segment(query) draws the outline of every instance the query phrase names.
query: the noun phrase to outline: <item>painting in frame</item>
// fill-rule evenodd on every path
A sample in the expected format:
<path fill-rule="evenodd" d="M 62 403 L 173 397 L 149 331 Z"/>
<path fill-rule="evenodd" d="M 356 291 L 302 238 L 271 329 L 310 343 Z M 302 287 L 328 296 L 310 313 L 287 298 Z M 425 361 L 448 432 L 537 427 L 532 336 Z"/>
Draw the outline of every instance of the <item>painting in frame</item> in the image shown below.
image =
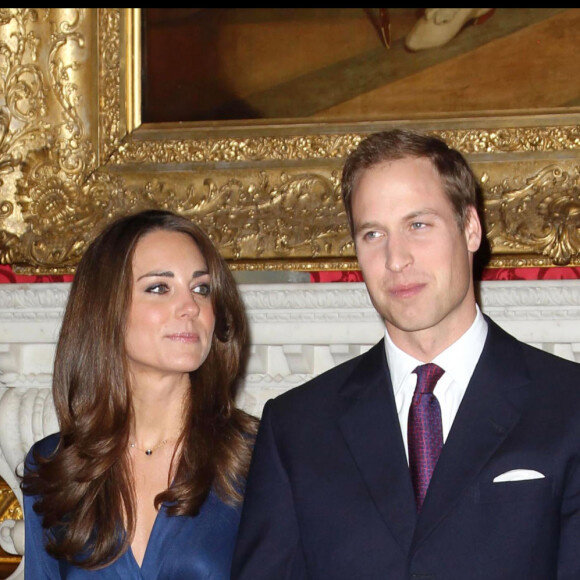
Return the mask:
<path fill-rule="evenodd" d="M 89 241 L 114 217 L 151 207 L 169 209 L 195 220 L 208 231 L 234 270 L 297 270 L 356 269 L 356 260 L 340 199 L 340 170 L 346 155 L 369 133 L 394 127 L 410 128 L 439 136 L 466 155 L 482 184 L 491 267 L 580 265 L 580 244 L 578 239 L 580 118 L 573 86 L 573 53 L 557 53 L 545 38 L 559 33 L 559 51 L 573 49 L 565 41 L 571 21 L 580 18 L 579 9 L 556 10 L 542 18 L 531 9 L 522 9 L 532 24 L 506 31 L 507 16 L 498 8 L 483 25 L 465 27 L 445 46 L 414 53 L 403 48 L 405 29 L 395 12 L 389 16 L 393 32 L 389 49 L 381 43 L 377 14 L 364 14 L 371 41 L 379 43 L 365 60 L 363 48 L 338 62 L 324 62 L 322 80 L 312 71 L 301 70 L 296 78 L 284 78 L 280 83 L 229 99 L 239 110 L 257 110 L 259 102 L 274 102 L 274 93 L 284 96 L 283 106 L 321 86 L 330 95 L 332 86 L 340 84 L 343 60 L 363 62 L 364 81 L 373 78 L 372 67 L 397 56 L 418 59 L 423 67 L 391 79 L 403 93 L 385 89 L 378 82 L 355 95 L 352 87 L 318 109 L 311 98 L 306 109 L 292 112 L 277 105 L 258 115 L 239 114 L 224 118 L 213 112 L 199 120 L 143 118 L 143 94 L 149 94 L 149 70 L 143 70 L 144 56 L 154 49 L 143 47 L 143 15 L 141 9 L 4 9 L 0 11 L 1 79 L 5 99 L 0 105 L 0 261 L 23 273 L 72 273 Z M 510 74 L 511 84 L 492 83 L 508 101 L 469 101 L 463 109 L 447 103 L 443 110 L 433 110 L 440 99 L 414 99 L 425 104 L 424 110 L 400 95 L 431 94 L 432 78 L 450 79 L 449 67 L 471 72 L 466 59 L 479 58 L 495 44 L 515 41 L 520 41 L 520 50 L 509 52 L 511 65 L 525 67 L 531 58 L 535 63 L 532 76 Z M 455 94 L 456 103 L 483 95 L 485 87 L 466 80 L 461 94 Z M 278 35 L 289 51 L 301 38 Z M 387 93 L 392 100 L 386 110 L 376 108 L 385 105 Z M 543 101 L 531 97 L 546 93 L 550 98 Z M 253 106 L 239 109 L 245 97 Z M 565 84 L 572 93 L 558 96 Z M 529 46 L 532 38 L 540 63 Z"/>

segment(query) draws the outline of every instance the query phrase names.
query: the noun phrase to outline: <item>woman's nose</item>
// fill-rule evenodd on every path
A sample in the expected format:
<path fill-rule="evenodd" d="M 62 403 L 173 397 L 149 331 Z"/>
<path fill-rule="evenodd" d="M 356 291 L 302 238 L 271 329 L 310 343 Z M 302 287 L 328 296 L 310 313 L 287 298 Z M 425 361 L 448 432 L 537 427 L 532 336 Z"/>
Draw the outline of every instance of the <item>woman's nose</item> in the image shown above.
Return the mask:
<path fill-rule="evenodd" d="M 178 306 L 178 316 L 196 316 L 199 314 L 200 308 L 195 296 L 192 292 L 188 291 L 183 293 L 183 296 L 180 297 L 180 303 Z"/>

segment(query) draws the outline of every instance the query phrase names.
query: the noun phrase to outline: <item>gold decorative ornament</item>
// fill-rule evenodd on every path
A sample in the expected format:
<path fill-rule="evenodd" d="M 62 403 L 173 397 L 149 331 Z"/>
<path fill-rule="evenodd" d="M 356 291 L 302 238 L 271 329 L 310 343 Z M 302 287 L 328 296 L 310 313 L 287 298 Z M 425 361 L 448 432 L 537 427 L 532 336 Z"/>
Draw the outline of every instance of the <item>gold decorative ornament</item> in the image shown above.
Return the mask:
<path fill-rule="evenodd" d="M 0 477 L 0 522 L 6 520 L 23 520 L 23 512 L 21 507 L 12 490 L 4 480 Z M 0 571 L 11 571 L 17 566 L 22 557 L 7 553 L 0 549 Z"/>
<path fill-rule="evenodd" d="M 486 222 L 490 228 L 489 234 L 495 245 L 505 245 L 511 250 L 523 253 L 528 252 L 538 254 L 549 259 L 554 264 L 562 266 L 580 262 L 580 187 L 579 178 L 580 166 L 575 166 L 572 175 L 555 164 L 542 169 L 527 179 L 514 179 L 513 182 L 506 181 L 489 189 L 486 206 Z"/>
<path fill-rule="evenodd" d="M 467 156 L 483 184 L 492 267 L 579 265 L 577 230 L 578 193 L 575 160 L 580 149 L 580 118 L 574 109 L 535 114 L 471 116 L 424 119 L 396 119 L 342 123 L 283 119 L 270 122 L 141 124 L 141 14 L 139 9 L 0 9 L 0 261 L 21 273 L 72 273 L 87 245 L 103 226 L 119 215 L 153 207 L 171 209 L 195 219 L 206 228 L 233 269 L 286 269 L 311 270 L 356 268 L 356 260 L 340 198 L 340 169 L 345 158 L 368 133 L 399 125 L 438 135 Z"/>

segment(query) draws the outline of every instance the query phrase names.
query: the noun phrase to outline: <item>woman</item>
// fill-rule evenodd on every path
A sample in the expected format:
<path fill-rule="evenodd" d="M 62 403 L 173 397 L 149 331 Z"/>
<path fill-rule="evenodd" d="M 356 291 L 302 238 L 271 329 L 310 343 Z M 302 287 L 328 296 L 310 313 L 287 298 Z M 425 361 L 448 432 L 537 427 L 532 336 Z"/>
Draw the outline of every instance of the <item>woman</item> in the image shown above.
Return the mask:
<path fill-rule="evenodd" d="M 23 482 L 26 533 L 25 570 L 26 579 L 87 578 L 168 579 L 227 579 L 239 518 L 239 505 L 256 427 L 254 419 L 234 407 L 235 387 L 248 334 L 244 311 L 231 273 L 206 234 L 189 220 L 163 211 L 148 211 L 117 220 L 95 239 L 82 258 L 73 281 L 57 347 L 52 388 L 61 432 L 37 443 L 28 455 Z"/>

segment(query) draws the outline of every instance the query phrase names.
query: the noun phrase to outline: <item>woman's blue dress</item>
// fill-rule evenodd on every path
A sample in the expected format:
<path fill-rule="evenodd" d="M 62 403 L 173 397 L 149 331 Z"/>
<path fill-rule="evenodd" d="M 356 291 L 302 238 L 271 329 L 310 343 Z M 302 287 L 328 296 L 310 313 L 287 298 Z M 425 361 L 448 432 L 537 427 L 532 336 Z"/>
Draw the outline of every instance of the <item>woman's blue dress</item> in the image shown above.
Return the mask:
<path fill-rule="evenodd" d="M 36 497 L 24 495 L 25 531 L 25 580 L 89 580 L 95 578 L 106 580 L 229 580 L 231 562 L 240 515 L 240 510 L 224 504 L 212 491 L 196 516 L 168 516 L 163 506 L 159 511 L 152 530 L 141 567 L 137 563 L 130 549 L 110 565 L 102 569 L 89 571 L 51 557 L 44 548 L 44 531 L 41 525 L 41 518 L 32 510 Z M 56 447 L 59 437 L 56 433 L 35 444 L 26 459 L 26 468 L 34 470 L 35 464 L 32 454 L 33 450 L 46 458 Z"/>

